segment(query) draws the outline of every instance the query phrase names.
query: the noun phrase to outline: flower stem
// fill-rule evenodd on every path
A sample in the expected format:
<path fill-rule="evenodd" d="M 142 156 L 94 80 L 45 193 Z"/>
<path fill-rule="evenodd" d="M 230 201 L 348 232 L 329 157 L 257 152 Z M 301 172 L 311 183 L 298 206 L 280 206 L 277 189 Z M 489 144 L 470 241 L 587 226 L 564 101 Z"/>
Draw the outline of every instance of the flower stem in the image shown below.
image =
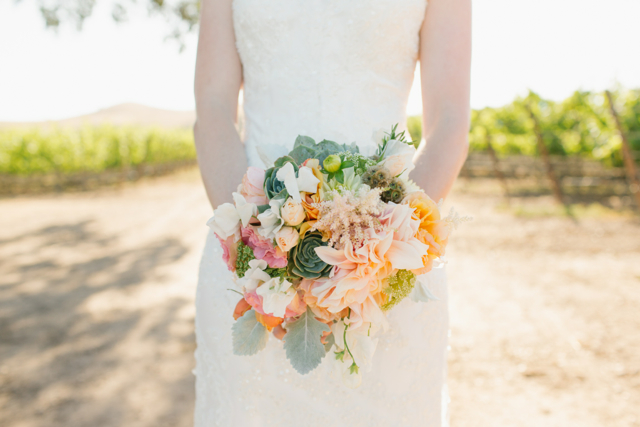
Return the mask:
<path fill-rule="evenodd" d="M 353 361 L 353 364 L 357 366 L 355 362 L 355 359 L 352 354 L 350 350 L 347 342 L 346 335 L 348 329 L 350 325 L 349 325 L 345 323 L 345 328 L 343 334 L 343 339 L 345 346 L 346 349 L 351 357 Z M 351 308 L 349 308 L 349 313 L 347 317 L 349 320 L 351 312 Z"/>

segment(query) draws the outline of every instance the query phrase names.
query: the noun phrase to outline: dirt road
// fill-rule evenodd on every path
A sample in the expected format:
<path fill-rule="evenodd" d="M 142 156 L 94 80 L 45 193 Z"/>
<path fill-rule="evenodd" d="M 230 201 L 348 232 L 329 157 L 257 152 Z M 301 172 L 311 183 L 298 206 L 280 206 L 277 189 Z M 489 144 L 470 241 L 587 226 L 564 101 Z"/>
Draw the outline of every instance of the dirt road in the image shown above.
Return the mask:
<path fill-rule="evenodd" d="M 204 224 L 210 213 L 196 173 L 190 171 L 121 188 L 85 193 L 0 200 L 0 418 L 6 427 L 52 427 L 191 426 L 193 404 L 193 308 L 198 262 L 206 231 Z M 462 227 L 450 245 L 451 340 L 450 367 L 451 419 L 453 427 L 534 426 L 640 426 L 640 222 L 628 218 L 592 218 L 575 221 L 559 217 L 524 219 L 496 209 L 500 199 L 490 195 L 466 194 L 459 190 L 450 200 L 462 213 L 473 213 L 475 221 Z"/>

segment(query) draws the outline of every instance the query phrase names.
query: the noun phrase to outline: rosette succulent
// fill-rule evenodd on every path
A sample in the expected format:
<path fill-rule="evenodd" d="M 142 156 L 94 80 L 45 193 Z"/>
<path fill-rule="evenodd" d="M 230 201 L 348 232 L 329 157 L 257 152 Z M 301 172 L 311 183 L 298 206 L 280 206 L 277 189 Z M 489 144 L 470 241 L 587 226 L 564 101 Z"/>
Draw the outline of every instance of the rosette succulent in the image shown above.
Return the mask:
<path fill-rule="evenodd" d="M 278 194 L 285 189 L 285 183 L 277 178 L 277 172 L 287 163 L 291 163 L 297 175 L 298 167 L 295 162 L 291 157 L 285 156 L 278 159 L 274 164 L 274 166 L 266 170 L 265 174 L 264 187 L 264 192 L 268 199 L 272 199 Z"/>
<path fill-rule="evenodd" d="M 323 242 L 321 233 L 317 232 L 313 232 L 306 235 L 304 239 L 299 242 L 297 246 L 293 247 L 290 251 L 290 258 L 289 265 L 291 274 L 308 279 L 315 279 L 328 276 L 333 267 L 321 260 L 314 249 L 321 246 L 327 246 L 327 242 Z"/>

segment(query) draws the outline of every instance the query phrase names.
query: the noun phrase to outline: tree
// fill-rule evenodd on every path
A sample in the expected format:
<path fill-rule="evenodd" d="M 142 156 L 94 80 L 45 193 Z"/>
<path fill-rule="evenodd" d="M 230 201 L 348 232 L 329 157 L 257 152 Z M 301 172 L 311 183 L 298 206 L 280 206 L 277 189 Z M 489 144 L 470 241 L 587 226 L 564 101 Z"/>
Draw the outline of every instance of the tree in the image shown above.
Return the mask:
<path fill-rule="evenodd" d="M 179 42 L 181 49 L 184 49 L 184 35 L 197 29 L 200 9 L 200 0 L 145 0 L 147 4 L 149 15 L 164 18 L 170 27 L 168 38 L 174 39 Z M 85 19 L 92 15 L 96 4 L 96 0 L 36 0 L 47 28 L 55 29 L 63 25 L 74 25 L 78 30 L 82 29 Z M 111 11 L 112 18 L 117 22 L 125 22 L 128 18 L 128 10 L 132 7 L 140 6 L 136 0 L 112 0 Z"/>

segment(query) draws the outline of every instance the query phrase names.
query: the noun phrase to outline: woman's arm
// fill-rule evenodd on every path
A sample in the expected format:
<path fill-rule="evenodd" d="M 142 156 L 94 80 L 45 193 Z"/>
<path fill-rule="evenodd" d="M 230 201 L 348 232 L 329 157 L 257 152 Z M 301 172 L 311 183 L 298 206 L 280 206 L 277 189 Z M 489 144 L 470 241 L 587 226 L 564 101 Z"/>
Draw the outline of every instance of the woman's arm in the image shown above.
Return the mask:
<path fill-rule="evenodd" d="M 420 34 L 420 65 L 423 106 L 423 141 L 414 160 L 416 167 L 411 176 L 425 191 L 431 198 L 437 201 L 447 196 L 463 164 L 468 152 L 468 136 L 470 109 L 469 103 L 471 48 L 471 0 L 430 0 Z"/>
<path fill-rule="evenodd" d="M 231 0 L 202 0 L 200 28 L 195 77 L 196 120 L 194 134 L 199 166 L 208 197 L 213 207 L 230 200 L 232 192 L 237 190 L 247 166 L 247 162 L 243 146 L 235 127 L 237 117 L 238 97 L 242 82 L 242 67 L 236 48 L 232 17 Z"/>

